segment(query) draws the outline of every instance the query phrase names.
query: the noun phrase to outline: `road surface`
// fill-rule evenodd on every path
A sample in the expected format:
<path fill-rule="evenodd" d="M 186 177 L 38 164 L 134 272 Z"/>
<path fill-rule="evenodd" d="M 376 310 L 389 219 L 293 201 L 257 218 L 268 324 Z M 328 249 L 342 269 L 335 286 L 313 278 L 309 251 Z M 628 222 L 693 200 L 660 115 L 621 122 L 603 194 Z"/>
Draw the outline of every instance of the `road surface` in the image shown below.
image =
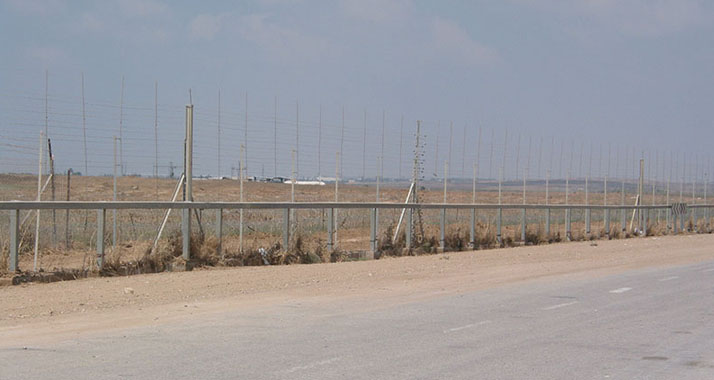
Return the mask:
<path fill-rule="evenodd" d="M 714 260 L 682 266 L 632 270 L 609 276 L 555 276 L 476 291 L 434 297 L 401 304 L 379 302 L 380 292 L 366 298 L 327 302 L 298 299 L 260 308 L 235 308 L 169 324 L 116 330 L 51 343 L 0 348 L 0 378 L 103 379 L 435 379 L 714 379 Z"/>

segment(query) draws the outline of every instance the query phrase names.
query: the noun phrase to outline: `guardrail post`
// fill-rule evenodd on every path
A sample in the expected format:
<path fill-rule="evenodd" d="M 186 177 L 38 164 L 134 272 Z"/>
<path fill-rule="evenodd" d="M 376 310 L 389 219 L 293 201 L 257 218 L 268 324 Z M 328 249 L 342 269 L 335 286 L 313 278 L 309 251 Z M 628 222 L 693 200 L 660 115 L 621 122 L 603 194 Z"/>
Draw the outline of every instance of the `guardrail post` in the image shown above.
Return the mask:
<path fill-rule="evenodd" d="M 627 209 L 623 208 L 622 208 L 620 213 L 621 219 L 621 230 L 622 232 L 626 232 L 627 228 L 626 219 Z"/>
<path fill-rule="evenodd" d="M 666 209 L 666 233 L 668 234 L 671 232 L 672 228 L 672 219 L 671 206 Z"/>
<path fill-rule="evenodd" d="M 445 250 L 445 239 L 446 217 L 446 209 L 441 209 L 440 220 L 440 231 L 439 248 L 440 252 L 444 252 Z"/>
<path fill-rule="evenodd" d="M 546 237 L 549 238 L 551 231 L 551 217 L 550 219 L 551 209 L 549 208 L 545 210 L 545 227 Z"/>
<path fill-rule="evenodd" d="M 405 228 L 405 245 L 407 250 L 411 249 L 412 245 L 412 239 L 413 217 L 413 209 L 411 208 L 406 209 L 407 217 Z"/>
<path fill-rule="evenodd" d="M 673 227 L 674 228 L 672 228 L 675 235 L 678 234 L 678 229 L 679 231 L 678 224 L 678 218 L 677 214 L 672 213 L 672 218 L 673 224 L 672 222 Z"/>
<path fill-rule="evenodd" d="M 219 257 L 223 257 L 222 252 L 222 237 L 223 215 L 223 210 L 219 208 L 216 211 L 216 224 L 215 228 L 216 228 L 215 234 L 217 239 L 217 245 L 216 252 Z"/>
<path fill-rule="evenodd" d="M 290 209 L 286 207 L 283 211 L 283 250 L 287 252 L 289 250 L 290 236 Z"/>
<path fill-rule="evenodd" d="M 586 212 L 586 234 L 590 234 L 591 232 L 591 209 L 587 207 Z"/>
<path fill-rule="evenodd" d="M 20 225 L 19 217 L 20 211 L 16 209 L 12 209 L 14 210 L 10 210 L 10 234 L 9 271 L 12 273 L 17 272 L 18 268 L 20 233 L 19 229 Z"/>
<path fill-rule="evenodd" d="M 184 260 L 189 260 L 191 256 L 190 248 L 191 240 L 191 221 L 190 208 L 182 208 L 182 256 Z"/>
<path fill-rule="evenodd" d="M 327 214 L 327 230 L 328 234 L 327 243 L 327 249 L 328 253 L 332 253 L 334 249 L 334 208 L 329 208 Z"/>
<path fill-rule="evenodd" d="M 99 209 L 97 216 L 97 231 L 96 235 L 97 249 L 97 265 L 99 269 L 102 269 L 104 261 L 105 253 L 105 247 L 104 243 L 105 233 L 105 227 L 106 209 Z"/>
<path fill-rule="evenodd" d="M 503 210 L 502 208 L 498 208 L 497 217 L 497 241 L 499 245 L 503 245 L 502 232 L 502 220 Z"/>
<path fill-rule="evenodd" d="M 526 241 L 527 222 L 526 219 L 526 210 L 524 207 L 522 210 L 521 216 L 522 220 L 521 227 L 521 240 L 524 245 Z"/>
<path fill-rule="evenodd" d="M 377 220 L 377 209 L 373 207 L 370 211 L 370 249 L 373 254 L 377 252 L 377 228 L 376 224 Z"/>
<path fill-rule="evenodd" d="M 571 221 L 571 209 L 569 208 L 565 210 L 565 214 L 566 232 L 566 238 L 569 242 L 570 241 L 572 240 Z"/>
<path fill-rule="evenodd" d="M 604 225 L 606 237 L 609 239 L 611 234 L 610 233 L 610 209 L 605 209 L 604 212 Z"/>
<path fill-rule="evenodd" d="M 472 207 L 471 211 L 470 224 L 470 247 L 473 249 L 477 248 L 476 247 L 476 230 L 475 232 L 476 226 L 476 209 Z"/>

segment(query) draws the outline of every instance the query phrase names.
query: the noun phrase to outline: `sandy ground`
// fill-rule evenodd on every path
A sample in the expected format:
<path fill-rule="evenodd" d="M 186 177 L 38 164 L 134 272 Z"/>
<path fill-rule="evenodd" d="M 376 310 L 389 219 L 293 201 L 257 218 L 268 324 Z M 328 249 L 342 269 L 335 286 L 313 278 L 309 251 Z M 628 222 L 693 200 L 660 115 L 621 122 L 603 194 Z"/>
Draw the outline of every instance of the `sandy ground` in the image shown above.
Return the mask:
<path fill-rule="evenodd" d="M 164 323 L 237 308 L 248 308 L 299 300 L 303 302 L 330 302 L 338 300 L 362 300 L 362 305 L 392 304 L 446 294 L 451 294 L 559 275 L 591 276 L 615 273 L 635 268 L 675 265 L 714 260 L 714 234 L 678 236 L 575 243 L 454 253 L 415 257 L 389 258 L 380 260 L 326 264 L 199 270 L 193 272 L 152 274 L 117 278 L 97 278 L 48 284 L 30 284 L 12 287 L 0 287 L 0 346 L 27 342 L 70 338 L 82 334 L 113 329 Z"/>

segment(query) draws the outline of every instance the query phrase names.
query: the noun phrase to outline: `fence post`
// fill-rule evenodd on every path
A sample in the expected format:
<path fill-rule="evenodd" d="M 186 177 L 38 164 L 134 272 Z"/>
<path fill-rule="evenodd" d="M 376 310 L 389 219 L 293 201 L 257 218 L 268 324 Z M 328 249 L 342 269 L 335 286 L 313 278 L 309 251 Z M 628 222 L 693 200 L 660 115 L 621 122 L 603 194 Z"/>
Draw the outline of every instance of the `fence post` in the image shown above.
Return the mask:
<path fill-rule="evenodd" d="M 441 209 L 440 220 L 440 231 L 439 248 L 440 252 L 444 252 L 445 250 L 445 239 L 446 217 L 446 209 L 444 208 L 445 209 Z"/>
<path fill-rule="evenodd" d="M 182 255 L 183 259 L 188 260 L 191 258 L 190 246 L 191 242 L 191 217 L 190 213 L 191 209 L 187 207 L 182 209 Z"/>
<path fill-rule="evenodd" d="M 99 209 L 97 216 L 97 231 L 96 235 L 97 247 L 97 265 L 99 269 L 102 269 L 104 261 L 105 253 L 104 239 L 105 235 L 105 225 L 106 209 Z"/>
<path fill-rule="evenodd" d="M 545 216 L 546 221 L 545 222 L 546 237 L 550 238 L 549 237 L 551 232 L 551 226 L 550 219 L 551 209 L 549 208 L 545 210 L 546 215 Z"/>
<path fill-rule="evenodd" d="M 592 209 L 588 208 L 586 210 L 586 224 L 586 234 L 588 234 L 588 236 L 591 232 L 591 210 Z"/>
<path fill-rule="evenodd" d="M 373 254 L 375 254 L 377 250 L 377 228 L 376 224 L 377 220 L 377 209 L 373 207 L 370 211 L 370 249 Z"/>
<path fill-rule="evenodd" d="M 285 208 L 283 214 L 283 249 L 286 253 L 289 249 L 290 235 L 290 210 L 289 208 Z"/>
<path fill-rule="evenodd" d="M 12 273 L 18 271 L 18 264 L 20 235 L 19 226 L 20 228 L 19 216 L 20 212 L 18 209 L 10 210 L 10 244 L 9 271 Z"/>
<path fill-rule="evenodd" d="M 521 240 L 524 245 L 526 241 L 527 222 L 526 221 L 526 210 L 527 209 L 523 208 L 521 218 L 522 218 L 521 231 Z"/>
<path fill-rule="evenodd" d="M 677 214 L 673 213 L 672 215 L 673 227 L 673 231 L 675 235 L 678 234 L 679 230 L 677 221 L 678 217 Z"/>
<path fill-rule="evenodd" d="M 221 210 L 220 208 L 216 210 L 216 227 L 215 225 L 216 230 L 215 232 L 217 240 L 217 255 L 222 258 L 223 257 L 222 250 L 222 233 L 223 219 L 222 208 Z"/>
<path fill-rule="evenodd" d="M 621 212 L 621 228 L 622 232 L 626 232 L 627 228 L 627 224 L 626 219 L 627 210 L 626 208 L 622 208 L 620 214 Z"/>
<path fill-rule="evenodd" d="M 471 211 L 470 226 L 470 245 L 472 249 L 476 249 L 476 230 L 475 232 L 476 226 L 476 209 L 472 207 Z"/>
<path fill-rule="evenodd" d="M 606 237 L 609 239 L 611 234 L 610 233 L 610 209 L 605 209 L 604 212 L 604 224 Z"/>
<path fill-rule="evenodd" d="M 498 208 L 497 217 L 497 241 L 499 245 L 503 245 L 502 232 L 502 218 L 503 210 L 502 208 Z"/>
<path fill-rule="evenodd" d="M 570 241 L 572 240 L 571 221 L 571 209 L 569 208 L 565 210 L 565 214 L 566 232 L 566 238 L 569 242 Z"/>
<path fill-rule="evenodd" d="M 648 222 L 649 210 L 644 210 L 643 214 L 642 212 L 643 219 L 643 223 L 642 230 L 643 236 L 647 236 L 647 226 Z"/>
<path fill-rule="evenodd" d="M 329 208 L 328 211 L 327 230 L 328 234 L 327 245 L 327 249 L 328 253 L 332 253 L 334 249 L 334 208 Z"/>

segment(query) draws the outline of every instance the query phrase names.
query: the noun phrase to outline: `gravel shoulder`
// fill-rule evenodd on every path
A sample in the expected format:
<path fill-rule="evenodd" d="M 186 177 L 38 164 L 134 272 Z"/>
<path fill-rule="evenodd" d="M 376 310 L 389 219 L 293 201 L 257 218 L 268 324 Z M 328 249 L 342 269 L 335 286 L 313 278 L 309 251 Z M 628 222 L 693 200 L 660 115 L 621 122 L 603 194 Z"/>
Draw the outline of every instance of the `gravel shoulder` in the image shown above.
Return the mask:
<path fill-rule="evenodd" d="M 447 294 L 453 294 L 526 281 L 562 276 L 600 276 L 641 268 L 672 266 L 714 260 L 714 235 L 687 235 L 683 236 L 556 244 L 552 245 L 450 253 L 416 257 L 387 258 L 382 260 L 325 264 L 197 270 L 192 272 L 153 274 L 112 278 L 96 278 L 48 284 L 31 284 L 0 288 L 0 347 L 27 343 L 59 340 L 109 330 L 168 323 L 180 320 L 228 310 L 258 308 L 298 301 L 308 304 L 342 301 L 356 310 L 387 306 Z"/>

